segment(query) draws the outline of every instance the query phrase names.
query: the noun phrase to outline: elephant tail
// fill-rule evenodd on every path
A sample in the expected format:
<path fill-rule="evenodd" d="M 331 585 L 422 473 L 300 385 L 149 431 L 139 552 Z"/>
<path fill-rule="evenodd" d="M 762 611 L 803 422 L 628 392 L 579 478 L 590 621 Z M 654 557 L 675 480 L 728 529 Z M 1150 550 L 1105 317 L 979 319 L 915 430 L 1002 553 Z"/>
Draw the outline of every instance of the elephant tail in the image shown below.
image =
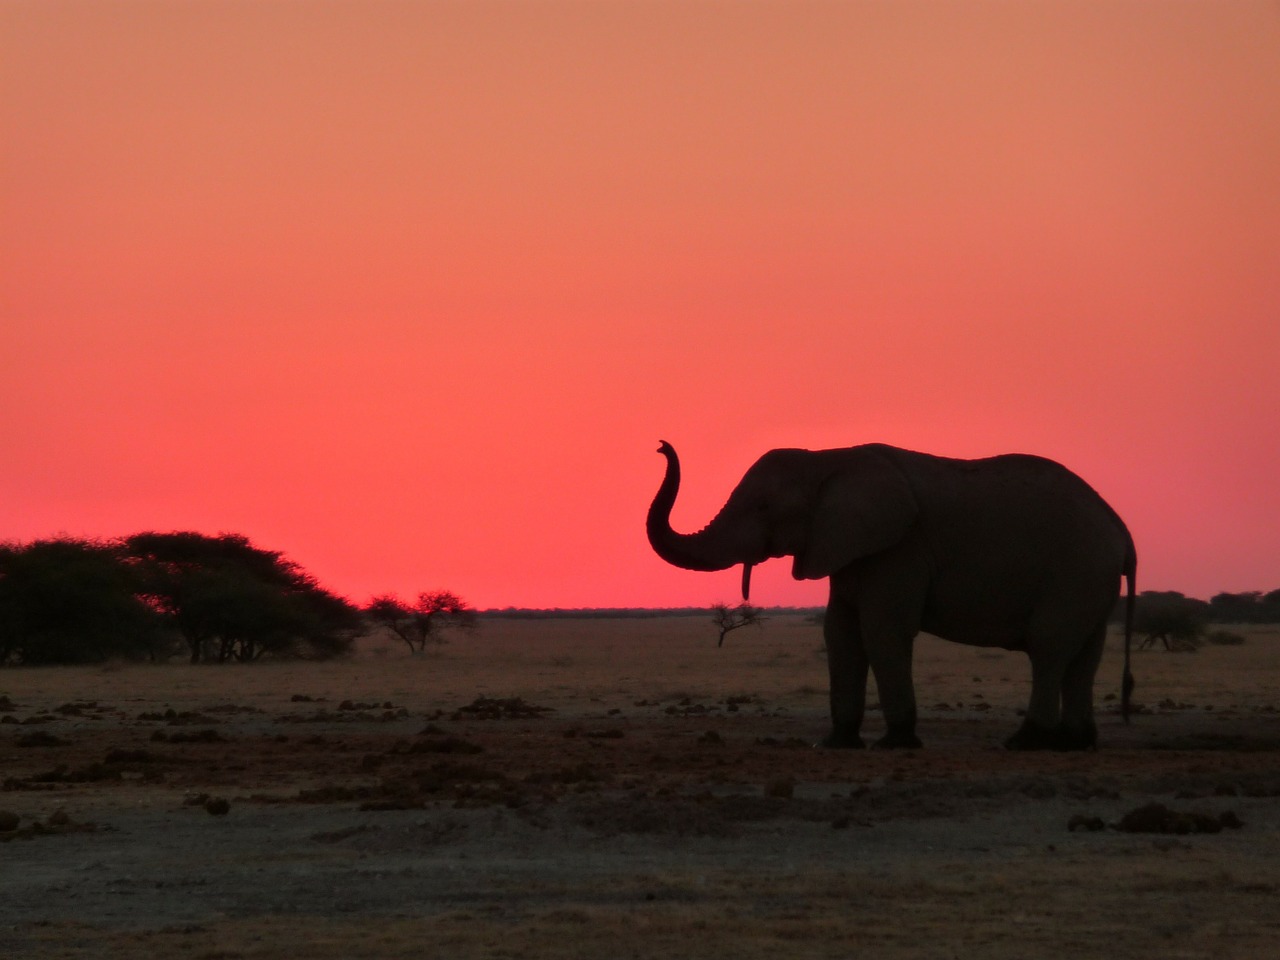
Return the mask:
<path fill-rule="evenodd" d="M 1121 705 L 1121 713 L 1124 723 L 1129 724 L 1131 698 L 1135 683 L 1130 667 L 1130 653 L 1135 611 L 1136 571 L 1137 561 L 1135 548 L 1130 538 L 1128 545 L 1123 572 L 1127 583 L 1127 589 L 1125 605 L 1124 652 Z"/>

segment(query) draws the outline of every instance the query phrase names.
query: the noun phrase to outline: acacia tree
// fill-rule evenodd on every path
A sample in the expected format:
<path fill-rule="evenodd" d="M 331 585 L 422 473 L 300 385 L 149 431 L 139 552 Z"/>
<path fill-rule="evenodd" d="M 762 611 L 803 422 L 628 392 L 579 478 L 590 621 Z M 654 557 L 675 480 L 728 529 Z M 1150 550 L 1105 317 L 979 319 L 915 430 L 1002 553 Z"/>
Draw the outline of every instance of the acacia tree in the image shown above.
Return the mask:
<path fill-rule="evenodd" d="M 1145 636 L 1139 648 L 1151 647 L 1159 640 L 1166 650 L 1196 650 L 1204 633 L 1208 618 L 1208 606 L 1204 601 L 1186 597 L 1177 591 L 1144 591 L 1138 599 L 1135 617 L 1135 630 Z"/>
<path fill-rule="evenodd" d="M 118 542 L 56 538 L 21 544 L 0 544 L 0 663 L 12 661 L 28 664 L 87 663 L 118 657 L 164 659 L 169 641 L 154 610 L 139 597 L 140 585 L 134 571 L 125 563 Z"/>
<path fill-rule="evenodd" d="M 208 660 L 254 661 L 264 656 L 324 658 L 345 654 L 365 626 L 356 606 L 319 586 L 315 579 L 279 552 L 257 548 L 246 537 L 232 534 L 208 536 L 192 532 L 148 533 L 128 537 L 124 545 L 140 572 L 147 602 L 173 626 L 186 642 L 192 663 Z"/>
<path fill-rule="evenodd" d="M 767 619 L 762 614 L 761 610 L 750 605 L 745 601 L 733 608 L 724 603 L 718 603 L 711 606 L 712 619 L 719 631 L 718 646 L 722 646 L 725 638 L 728 633 L 746 626 L 759 626 Z"/>
<path fill-rule="evenodd" d="M 413 604 L 408 604 L 393 594 L 380 595 L 371 599 L 364 612 L 367 617 L 375 623 L 386 628 L 407 644 L 411 653 L 422 653 L 428 643 L 442 644 L 448 642 L 444 635 L 445 631 L 455 629 L 471 632 L 477 628 L 476 612 L 467 602 L 451 591 L 420 592 Z"/>

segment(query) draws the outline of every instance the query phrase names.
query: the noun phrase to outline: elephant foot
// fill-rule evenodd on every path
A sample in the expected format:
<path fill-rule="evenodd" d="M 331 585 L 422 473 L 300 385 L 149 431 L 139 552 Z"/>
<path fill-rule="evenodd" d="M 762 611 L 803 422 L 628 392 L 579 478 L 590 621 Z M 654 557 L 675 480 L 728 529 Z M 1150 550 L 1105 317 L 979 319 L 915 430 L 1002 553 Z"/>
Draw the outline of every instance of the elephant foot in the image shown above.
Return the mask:
<path fill-rule="evenodd" d="M 1044 750 L 1059 749 L 1059 729 L 1044 726 L 1027 718 L 1017 731 L 1005 741 L 1005 748 L 1012 750 Z"/>
<path fill-rule="evenodd" d="M 873 743 L 873 749 L 910 749 L 921 748 L 923 744 L 914 732 L 914 724 L 906 724 L 898 725 L 890 724 L 885 735 Z"/>
<path fill-rule="evenodd" d="M 1065 751 L 1088 750 L 1097 749 L 1097 729 L 1093 721 L 1089 720 L 1082 724 L 1061 724 L 1057 731 L 1057 749 Z"/>
<path fill-rule="evenodd" d="M 1095 749 L 1097 742 L 1096 726 L 1090 721 L 1084 724 L 1061 724 L 1053 728 L 1046 727 L 1028 719 L 1022 725 L 1005 743 L 1006 748 L 1013 750 L 1043 750 L 1074 751 Z"/>
<path fill-rule="evenodd" d="M 814 746 L 824 749 L 862 749 L 866 746 L 857 732 L 844 732 L 835 729 Z"/>

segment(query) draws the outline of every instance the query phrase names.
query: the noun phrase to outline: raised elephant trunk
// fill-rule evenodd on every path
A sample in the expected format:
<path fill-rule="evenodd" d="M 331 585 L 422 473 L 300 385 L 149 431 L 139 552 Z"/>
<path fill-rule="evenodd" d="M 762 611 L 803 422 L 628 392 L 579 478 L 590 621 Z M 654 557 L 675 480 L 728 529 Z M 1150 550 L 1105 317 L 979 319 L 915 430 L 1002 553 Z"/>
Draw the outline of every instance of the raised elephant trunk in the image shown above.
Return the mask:
<path fill-rule="evenodd" d="M 662 441 L 658 450 L 668 461 L 663 481 L 648 511 L 646 526 L 649 542 L 657 554 L 668 563 L 681 568 L 698 571 L 716 571 L 726 569 L 745 560 L 735 554 L 718 530 L 715 519 L 702 530 L 692 534 L 679 534 L 671 527 L 670 516 L 680 484 L 680 467 L 676 452 L 668 442 Z M 743 578 L 743 598 L 748 599 L 751 563 L 745 562 Z"/>

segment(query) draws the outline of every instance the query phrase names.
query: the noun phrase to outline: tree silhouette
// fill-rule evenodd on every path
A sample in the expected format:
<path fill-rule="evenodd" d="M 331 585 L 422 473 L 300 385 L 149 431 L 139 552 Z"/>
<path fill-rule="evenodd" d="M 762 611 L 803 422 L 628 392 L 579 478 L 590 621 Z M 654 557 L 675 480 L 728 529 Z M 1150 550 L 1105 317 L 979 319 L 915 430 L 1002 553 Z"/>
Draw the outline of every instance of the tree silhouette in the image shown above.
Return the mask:
<path fill-rule="evenodd" d="M 1159 640 L 1167 650 L 1194 650 L 1198 645 L 1204 633 L 1209 617 L 1209 605 L 1203 601 L 1187 597 L 1176 591 L 1145 591 L 1139 596 L 1135 614 L 1135 630 L 1145 636 L 1139 648 L 1151 646 Z"/>
<path fill-rule="evenodd" d="M 761 610 L 743 602 L 732 608 L 724 603 L 716 603 L 711 607 L 712 619 L 719 631 L 719 636 L 717 646 L 722 646 L 725 638 L 728 633 L 746 626 L 758 626 L 766 620 Z"/>
<path fill-rule="evenodd" d="M 463 599 L 449 591 L 420 592 L 413 604 L 408 604 L 393 594 L 381 595 L 373 598 L 365 608 L 365 615 L 375 623 L 385 627 L 407 644 L 411 653 L 421 653 L 428 643 L 442 644 L 447 642 L 444 634 L 446 630 L 457 629 L 472 631 L 477 627 L 476 612 Z"/>
<path fill-rule="evenodd" d="M 210 536 L 192 532 L 147 533 L 126 538 L 125 549 L 141 575 L 147 601 L 184 639 L 192 661 L 254 661 L 265 655 L 319 659 L 345 654 L 364 627 L 357 607 L 321 587 L 311 576 L 279 552 L 257 548 L 244 536 L 229 534 Z"/>
<path fill-rule="evenodd" d="M 61 538 L 35 541 L 25 545 L 0 544 L 0 663 L 46 664 L 99 662 L 113 656 L 162 658 L 168 653 L 161 621 L 140 595 L 140 583 L 135 571 L 126 564 L 118 543 Z"/>

